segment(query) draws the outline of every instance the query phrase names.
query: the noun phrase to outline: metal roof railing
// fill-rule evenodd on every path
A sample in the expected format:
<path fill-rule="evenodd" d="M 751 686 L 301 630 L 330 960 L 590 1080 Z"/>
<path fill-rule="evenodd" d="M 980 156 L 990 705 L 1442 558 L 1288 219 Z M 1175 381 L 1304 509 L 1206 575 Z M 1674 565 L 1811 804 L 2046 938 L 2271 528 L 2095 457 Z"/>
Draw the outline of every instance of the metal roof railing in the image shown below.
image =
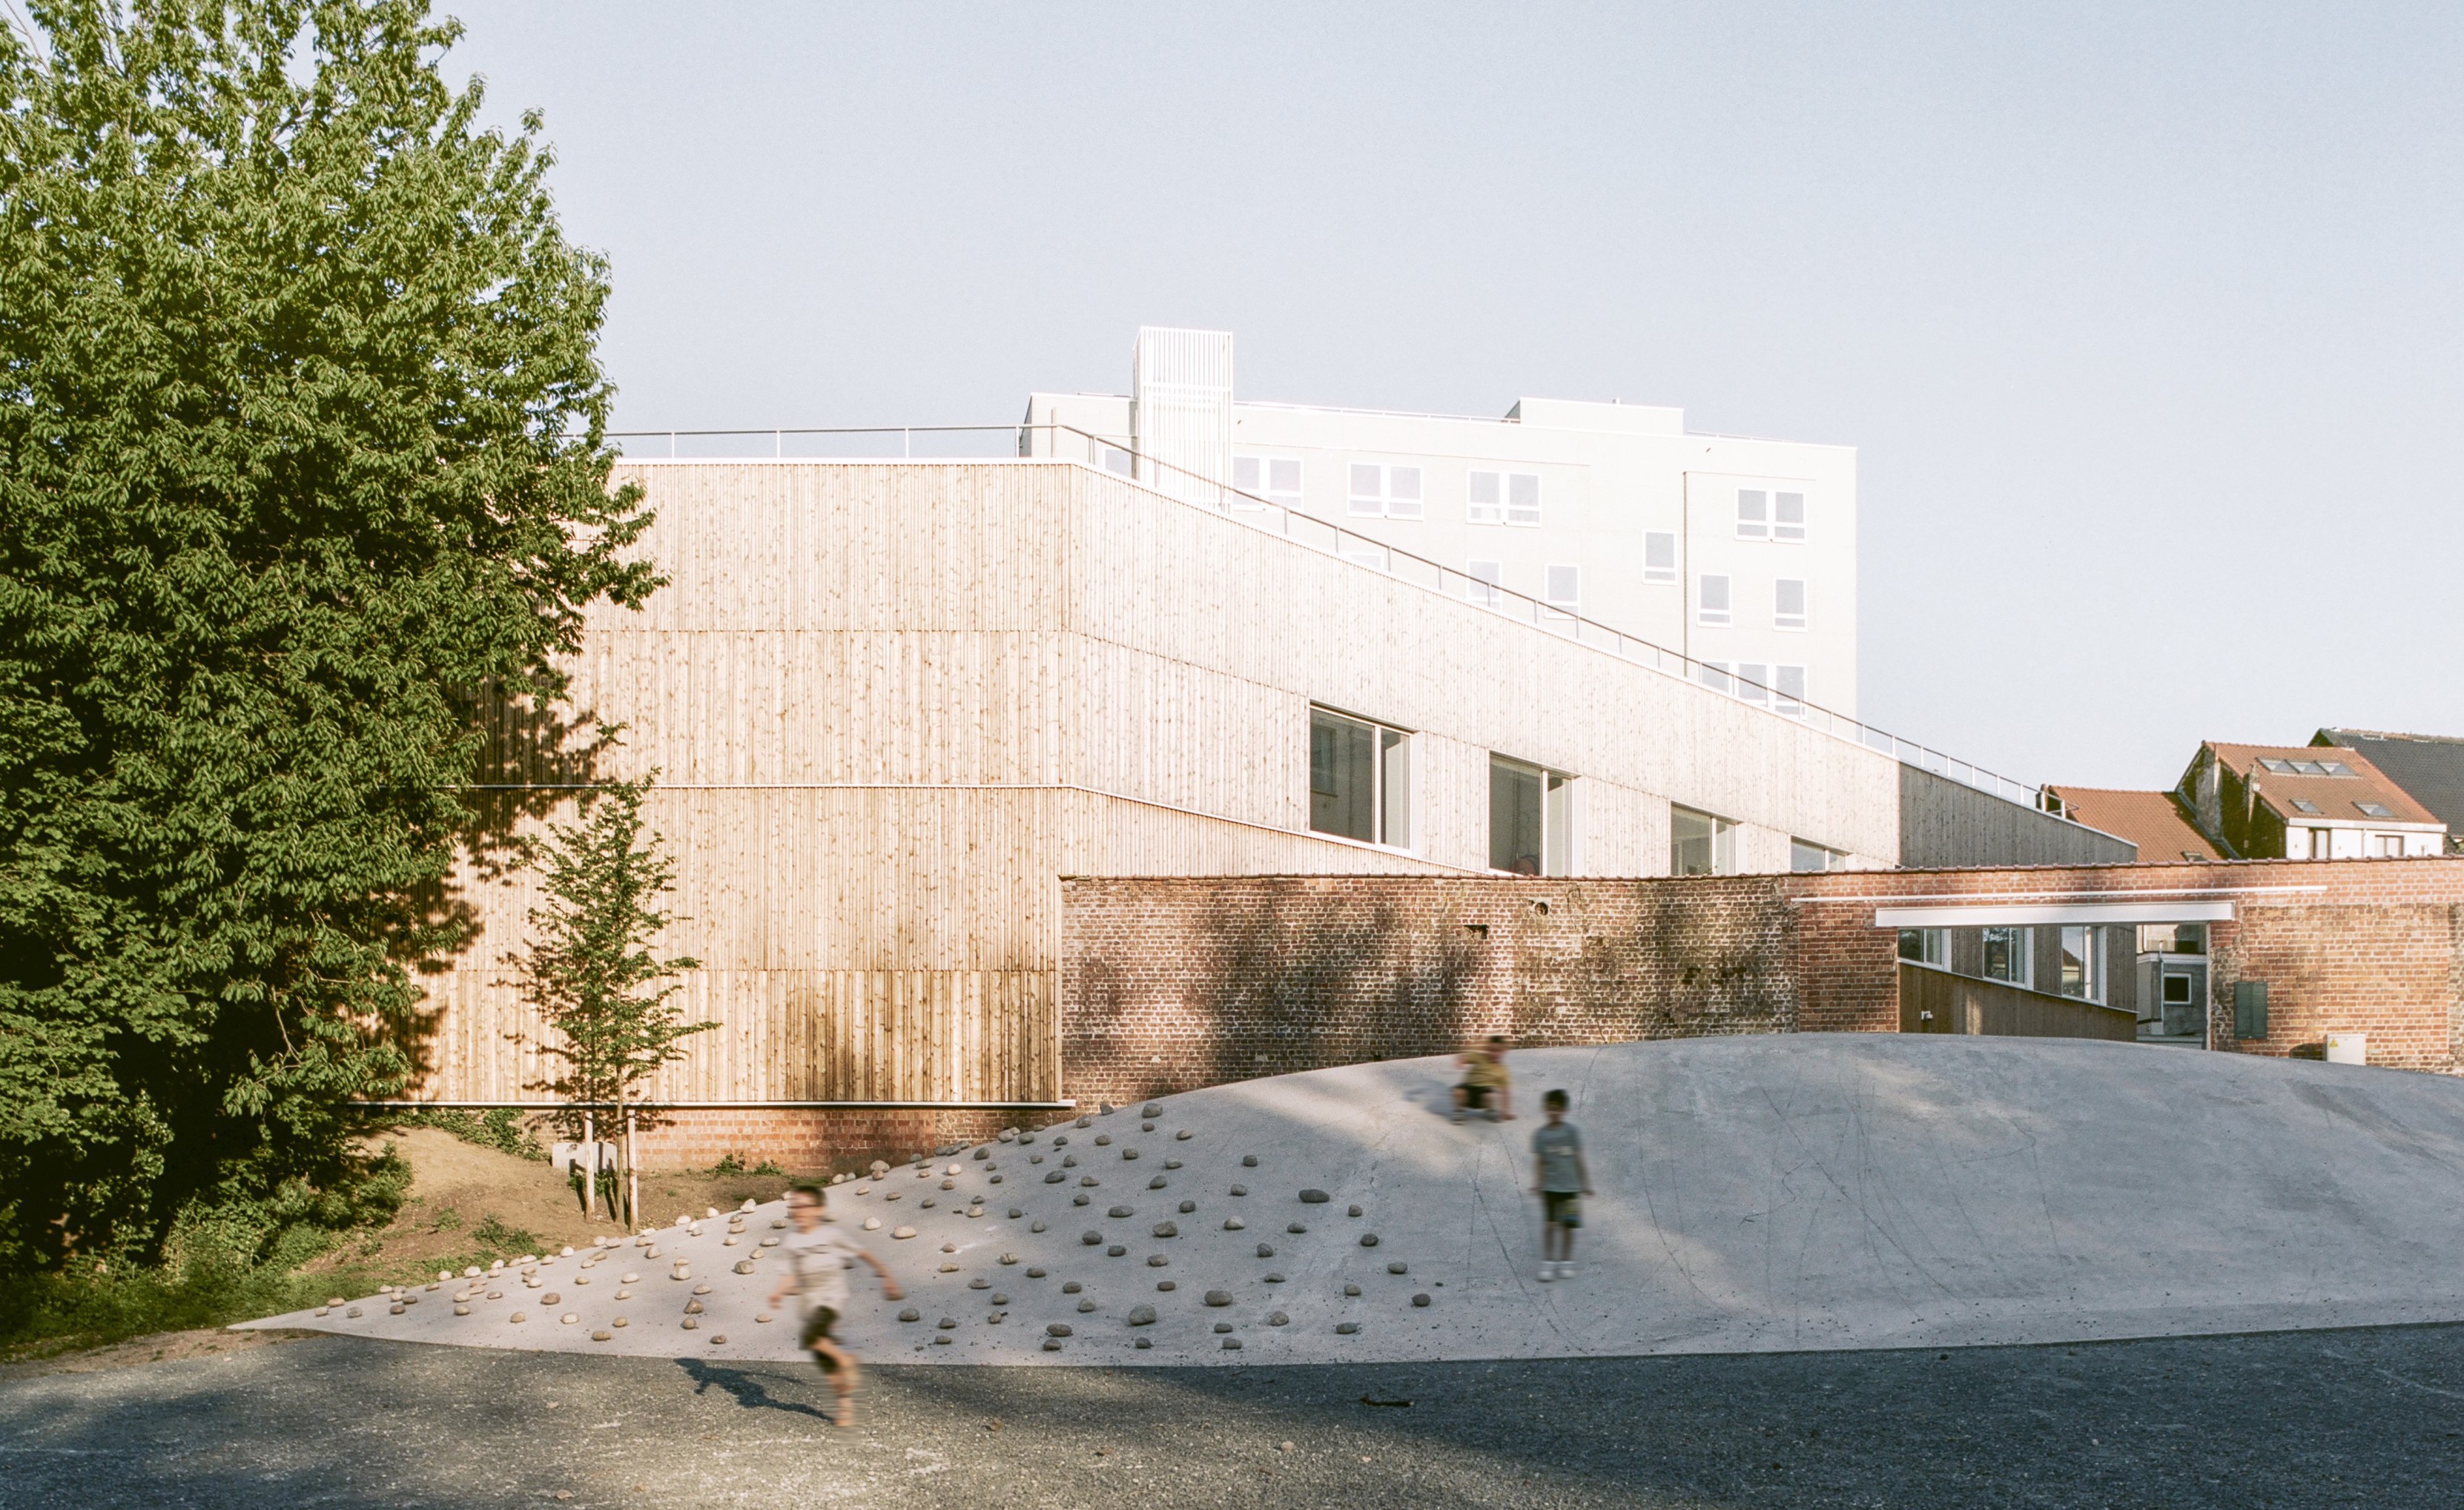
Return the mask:
<path fill-rule="evenodd" d="M 1054 422 L 1038 425 L 692 429 L 608 432 L 609 441 L 666 442 L 667 459 L 759 460 L 743 451 L 703 451 L 701 445 L 770 438 L 772 460 L 938 460 L 1010 457 L 1079 461 L 1173 498 L 1594 648 L 1625 661 L 1725 693 L 1744 705 L 1892 757 L 1990 795 L 2075 823 L 2053 794 L 1944 752 L 1545 602 L 1352 532 L 1330 521 L 1134 450 L 1126 437 L 1105 437 Z"/>

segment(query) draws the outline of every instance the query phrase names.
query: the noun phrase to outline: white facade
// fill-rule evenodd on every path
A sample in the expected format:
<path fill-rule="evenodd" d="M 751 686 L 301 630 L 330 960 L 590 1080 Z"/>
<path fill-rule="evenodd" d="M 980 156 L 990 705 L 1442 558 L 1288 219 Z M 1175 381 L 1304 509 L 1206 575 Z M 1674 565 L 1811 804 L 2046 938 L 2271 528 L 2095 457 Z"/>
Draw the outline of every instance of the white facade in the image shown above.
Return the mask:
<path fill-rule="evenodd" d="M 1027 414 L 1029 453 L 1108 461 L 1072 430 L 1119 443 L 1118 470 L 1137 451 L 1329 522 L 1391 548 L 1550 603 L 1708 664 L 1715 687 L 1724 667 L 1780 695 L 1854 716 L 1857 704 L 1855 450 L 1849 447 L 1687 433 L 1682 408 L 1524 398 L 1499 419 L 1360 411 L 1235 400 L 1229 334 L 1147 329 L 1140 331 L 1133 360 L 1133 396 L 1032 394 Z M 1217 444 L 1221 416 L 1229 416 L 1229 446 Z M 1177 493 L 1166 468 L 1150 484 Z M 1766 694 L 1741 683 L 1733 689 L 1752 701 Z"/>

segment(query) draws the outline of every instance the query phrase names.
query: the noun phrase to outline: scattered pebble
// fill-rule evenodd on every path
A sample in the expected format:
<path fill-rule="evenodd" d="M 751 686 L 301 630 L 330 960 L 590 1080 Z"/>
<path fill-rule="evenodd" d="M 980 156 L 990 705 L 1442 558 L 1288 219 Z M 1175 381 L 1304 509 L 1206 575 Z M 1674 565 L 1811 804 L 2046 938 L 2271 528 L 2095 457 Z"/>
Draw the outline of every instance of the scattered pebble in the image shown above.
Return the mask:
<path fill-rule="evenodd" d="M 1348 1297 L 1358 1297 L 1363 1293 L 1359 1285 L 1355 1283 L 1346 1283 L 1343 1288 L 1343 1293 Z"/>
<path fill-rule="evenodd" d="M 1403 1275 L 1408 1273 L 1408 1263 L 1401 1261 L 1393 1261 L 1387 1267 L 1387 1272 L 1391 1275 Z"/>
<path fill-rule="evenodd" d="M 1225 1307 L 1234 1303 L 1234 1297 L 1230 1292 L 1219 1289 L 1207 1291 L 1204 1297 L 1204 1303 L 1211 1307 Z"/>
<path fill-rule="evenodd" d="M 1106 1251 L 1108 1257 L 1117 1258 L 1125 1256 L 1128 1250 L 1124 1245 L 1114 1244 L 1108 1247 Z"/>
<path fill-rule="evenodd" d="M 1041 1279 L 1046 1277 L 1047 1272 L 1045 1268 L 1038 1266 L 1032 1266 L 1025 1271 L 1028 1279 Z"/>
<path fill-rule="evenodd" d="M 1158 1254 L 1151 1256 L 1147 1261 L 1150 1267 L 1165 1267 L 1169 1265 L 1169 1259 L 1166 1256 Z"/>
<path fill-rule="evenodd" d="M 1242 1341 L 1238 1337 L 1225 1336 L 1221 1343 L 1223 1350 L 1241 1350 L 1243 1346 Z"/>
<path fill-rule="evenodd" d="M 1073 1280 L 1065 1281 L 1061 1288 L 1062 1293 L 1072 1295 L 1081 1293 L 1083 1286 L 1080 1280 Z"/>
<path fill-rule="evenodd" d="M 1099 1246 L 1104 1242 L 1103 1235 L 1098 1231 L 1090 1231 L 1083 1232 L 1081 1240 L 1083 1245 L 1093 1246 Z"/>
<path fill-rule="evenodd" d="M 1414 1294 L 1411 1300 L 1412 1305 L 1416 1307 L 1428 1307 L 1432 1302 L 1432 1298 L 1426 1291 Z"/>
<path fill-rule="evenodd" d="M 1255 1154 L 1245 1154 L 1241 1161 L 1243 1168 L 1253 1168 L 1258 1167 L 1259 1161 Z"/>
<path fill-rule="evenodd" d="M 1114 1219 L 1122 1219 L 1130 1217 L 1134 1215 L 1133 1208 L 1125 1205 L 1116 1205 L 1109 1209 L 1108 1217 Z"/>
<path fill-rule="evenodd" d="M 1336 1324 L 1334 1330 L 1338 1335 L 1350 1335 L 1356 1334 L 1360 1329 L 1358 1322 L 1347 1321 Z"/>
<path fill-rule="evenodd" d="M 1379 1239 L 1375 1233 L 1363 1233 L 1359 1239 L 1359 1245 L 1366 1247 L 1374 1247 L 1378 1245 Z"/>
<path fill-rule="evenodd" d="M 1353 1204 L 1348 1209 L 1347 1215 L 1357 1218 L 1363 1215 L 1363 1208 L 1357 1204 Z"/>
<path fill-rule="evenodd" d="M 1289 1321 L 1288 1315 L 1285 1312 L 1279 1310 L 1270 1313 L 1267 1319 L 1267 1324 L 1274 1326 L 1284 1326 L 1288 1324 Z"/>
<path fill-rule="evenodd" d="M 1054 1338 L 1066 1338 L 1072 1335 L 1072 1327 L 1067 1323 L 1050 1323 L 1045 1328 L 1047 1335 Z"/>
<path fill-rule="evenodd" d="M 1247 1193 L 1245 1185 L 1234 1184 L 1229 1189 L 1229 1195 L 1236 1197 L 1244 1197 Z"/>
<path fill-rule="evenodd" d="M 1176 1140 L 1189 1140 L 1193 1135 L 1192 1131 L 1184 1128 L 1176 1132 Z"/>
<path fill-rule="evenodd" d="M 1329 1193 L 1315 1188 L 1302 1189 L 1298 1193 L 1298 1199 L 1305 1204 L 1324 1204 L 1330 1202 L 1331 1197 Z"/>
<path fill-rule="evenodd" d="M 1195 1213 L 1198 1204 L 1193 1200 L 1182 1200 L 1178 1206 L 1179 1213 L 1186 1215 Z"/>

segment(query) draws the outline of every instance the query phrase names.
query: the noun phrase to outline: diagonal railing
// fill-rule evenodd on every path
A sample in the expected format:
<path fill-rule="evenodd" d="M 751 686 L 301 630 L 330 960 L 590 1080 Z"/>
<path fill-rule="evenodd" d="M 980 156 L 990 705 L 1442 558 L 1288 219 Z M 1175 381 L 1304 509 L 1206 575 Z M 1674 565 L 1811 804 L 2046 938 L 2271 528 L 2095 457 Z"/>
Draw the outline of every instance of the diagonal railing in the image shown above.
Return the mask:
<path fill-rule="evenodd" d="M 941 460 L 1010 457 L 1077 461 L 1301 544 L 1574 641 L 1637 665 L 1726 693 L 1739 702 L 2010 801 L 2075 823 L 2051 793 L 1881 728 L 1545 602 L 1349 531 L 1337 524 L 1135 450 L 1127 438 L 1101 435 L 1058 423 L 959 426 L 682 429 L 608 432 L 631 460 L 756 460 L 744 450 L 705 451 L 703 446 L 771 439 L 773 460 Z M 667 456 L 640 454 L 623 442 L 662 443 Z M 896 451 L 883 449 L 894 437 Z"/>

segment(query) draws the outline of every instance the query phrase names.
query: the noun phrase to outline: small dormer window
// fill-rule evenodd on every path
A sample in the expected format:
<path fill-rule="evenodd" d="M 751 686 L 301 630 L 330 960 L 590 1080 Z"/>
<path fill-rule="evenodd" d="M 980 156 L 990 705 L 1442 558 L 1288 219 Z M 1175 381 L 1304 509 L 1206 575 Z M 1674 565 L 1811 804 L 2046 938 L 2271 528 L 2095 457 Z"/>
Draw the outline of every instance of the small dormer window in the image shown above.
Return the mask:
<path fill-rule="evenodd" d="M 2322 811 L 2317 803 L 2304 799 L 2294 799 L 2291 804 L 2297 812 L 2305 815 L 2318 816 Z"/>
<path fill-rule="evenodd" d="M 2356 800 L 2354 805 L 2364 816 L 2375 819 L 2389 819 L 2393 817 L 2391 810 L 2383 803 L 2371 800 Z"/>

